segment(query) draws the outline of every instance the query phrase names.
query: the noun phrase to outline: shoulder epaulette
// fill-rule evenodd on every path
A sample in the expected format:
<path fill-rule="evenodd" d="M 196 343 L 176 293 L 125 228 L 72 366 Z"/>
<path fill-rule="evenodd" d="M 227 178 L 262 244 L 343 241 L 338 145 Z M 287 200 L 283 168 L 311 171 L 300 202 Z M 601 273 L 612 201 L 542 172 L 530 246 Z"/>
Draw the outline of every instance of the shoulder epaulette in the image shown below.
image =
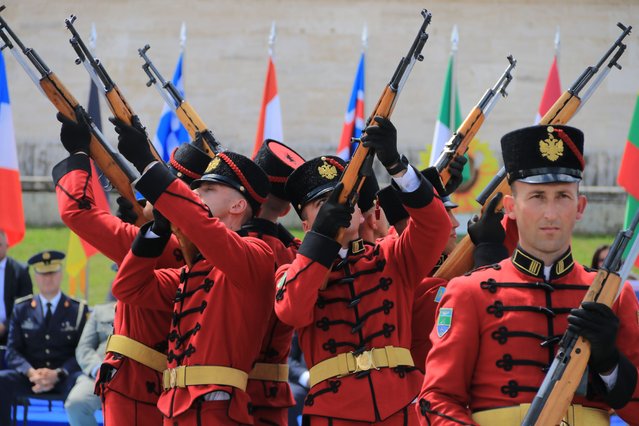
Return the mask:
<path fill-rule="evenodd" d="M 70 300 L 75 302 L 79 304 L 87 304 L 86 300 L 78 298 L 71 296 L 67 296 Z"/>
<path fill-rule="evenodd" d="M 33 294 L 31 294 L 15 299 L 14 304 L 15 305 L 19 304 L 26 301 L 33 299 Z"/>

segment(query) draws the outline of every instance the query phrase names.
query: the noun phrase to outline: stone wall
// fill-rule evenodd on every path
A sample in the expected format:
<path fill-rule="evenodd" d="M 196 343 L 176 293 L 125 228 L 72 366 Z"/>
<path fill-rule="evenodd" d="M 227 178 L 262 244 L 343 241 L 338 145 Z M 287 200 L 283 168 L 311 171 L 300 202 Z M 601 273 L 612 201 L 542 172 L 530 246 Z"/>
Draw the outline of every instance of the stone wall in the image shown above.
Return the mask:
<path fill-rule="evenodd" d="M 150 43 L 149 55 L 166 77 L 171 77 L 179 51 L 179 34 L 182 21 L 187 25 L 185 76 L 187 98 L 226 146 L 242 153 L 252 152 L 267 62 L 267 41 L 272 20 L 278 25 L 275 58 L 282 109 L 285 141 L 307 157 L 336 150 L 360 49 L 362 26 L 368 26 L 366 104 L 368 113 L 415 36 L 420 21 L 419 11 L 425 4 L 434 13 L 424 53 L 425 61 L 416 65 L 402 93 L 393 118 L 399 130 L 402 147 L 408 152 L 423 149 L 432 139 L 450 47 L 450 32 L 455 23 L 459 28 L 459 47 L 456 72 L 464 116 L 506 67 L 506 55 L 511 53 L 519 60 L 507 99 L 500 101 L 478 135 L 497 152 L 499 138 L 505 131 L 533 122 L 554 50 L 553 42 L 557 25 L 561 28 L 560 73 L 564 90 L 579 76 L 586 66 L 594 63 L 620 32 L 615 23 L 638 24 L 639 4 L 636 0 L 568 0 L 560 2 L 548 0 L 436 0 L 432 1 L 328 0 L 216 0 L 150 1 L 110 0 L 74 1 L 8 0 L 3 16 L 23 40 L 36 51 L 82 103 L 88 98 L 89 77 L 83 67 L 74 65 L 75 54 L 68 43 L 69 34 L 62 21 L 72 13 L 78 15 L 77 28 L 87 39 L 92 22 L 97 26 L 97 54 L 149 130 L 154 131 L 163 104 L 156 91 L 148 87 L 136 49 Z M 570 123 L 583 128 L 587 136 L 587 153 L 605 152 L 609 156 L 598 161 L 597 176 L 608 176 L 598 183 L 609 185 L 623 148 L 639 86 L 639 44 L 635 30 L 627 40 L 628 48 L 621 60 L 623 71 L 613 70 L 583 110 Z M 63 157 L 57 138 L 59 128 L 52 106 L 38 91 L 9 53 L 5 52 L 22 175 L 48 175 L 54 163 Z M 116 139 L 109 125 L 105 132 L 110 141 Z M 104 123 L 108 111 L 103 107 Z"/>

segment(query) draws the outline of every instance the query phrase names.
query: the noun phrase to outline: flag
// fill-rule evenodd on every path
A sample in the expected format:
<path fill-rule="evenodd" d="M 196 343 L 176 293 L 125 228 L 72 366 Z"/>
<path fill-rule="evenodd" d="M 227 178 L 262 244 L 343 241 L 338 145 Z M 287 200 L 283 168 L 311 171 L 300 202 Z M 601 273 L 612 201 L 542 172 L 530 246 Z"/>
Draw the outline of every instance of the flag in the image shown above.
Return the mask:
<path fill-rule="evenodd" d="M 359 138 L 365 125 L 364 112 L 365 74 L 365 52 L 362 52 L 357 69 L 349 102 L 345 116 L 343 128 L 337 151 L 337 155 L 348 162 L 357 148 L 357 143 L 351 143 L 352 138 Z"/>
<path fill-rule="evenodd" d="M 154 138 L 153 143 L 157 151 L 162 157 L 165 162 L 169 161 L 171 152 L 180 144 L 190 142 L 190 137 L 187 131 L 179 120 L 173 109 L 166 105 L 164 105 L 156 132 Z M 172 82 L 178 90 L 178 91 L 184 97 L 183 72 L 182 74 L 183 60 L 183 52 L 181 52 L 173 75 Z"/>
<path fill-rule="evenodd" d="M 541 119 L 548 111 L 562 94 L 558 68 L 559 44 L 559 28 L 556 33 L 555 44 L 555 53 L 547 78 L 542 97 L 535 120 L 535 124 L 539 123 Z"/>
<path fill-rule="evenodd" d="M 25 232 L 25 225 L 20 178 L 17 155 L 17 150 L 12 117 L 5 64 L 3 56 L 0 51 L 0 207 L 0 229 L 4 230 L 7 236 L 9 246 L 15 245 L 23 239 Z"/>
<path fill-rule="evenodd" d="M 455 26 L 452 33 L 451 40 L 452 47 L 448 63 L 445 81 L 440 104 L 439 115 L 435 127 L 430 157 L 429 165 L 434 165 L 441 153 L 445 145 L 459 126 L 461 125 L 462 120 L 456 81 L 455 74 L 455 57 L 457 49 L 458 38 L 457 33 L 457 27 Z M 469 169 L 465 166 L 464 170 Z"/>
<path fill-rule="evenodd" d="M 619 185 L 625 188 L 628 193 L 625 214 L 625 227 L 628 226 L 639 208 L 639 112 L 639 96 L 638 94 L 636 102 L 628 136 L 621 162 L 617 180 Z M 635 262 L 635 266 L 639 267 L 639 257 Z M 632 244 L 632 240 L 628 245 L 629 248 Z M 637 234 L 634 234 L 633 241 Z"/>
<path fill-rule="evenodd" d="M 257 154 L 264 140 L 271 139 L 283 142 L 283 133 L 280 100 L 278 92 L 275 66 L 273 59 L 273 50 L 275 39 L 275 23 L 273 22 L 269 39 L 269 57 L 261 107 L 253 153 L 252 158 Z"/>

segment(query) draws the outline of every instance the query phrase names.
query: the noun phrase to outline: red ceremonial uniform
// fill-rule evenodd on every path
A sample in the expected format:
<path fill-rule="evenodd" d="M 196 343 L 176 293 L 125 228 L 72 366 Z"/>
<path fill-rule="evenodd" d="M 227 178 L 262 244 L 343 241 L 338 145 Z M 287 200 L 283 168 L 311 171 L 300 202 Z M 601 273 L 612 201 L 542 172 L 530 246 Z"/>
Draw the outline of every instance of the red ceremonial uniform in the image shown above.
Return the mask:
<path fill-rule="evenodd" d="M 432 200 L 424 181 L 414 193 L 397 193 L 411 216 L 408 226 L 401 236 L 389 236 L 379 240 L 374 244 L 352 244 L 346 257 L 335 259 L 332 248 L 335 241 L 312 231 L 307 234 L 293 263 L 278 270 L 276 280 L 278 284 L 275 307 L 280 319 L 296 328 L 302 349 L 313 380 L 313 367 L 340 354 L 353 353 L 357 354 L 376 348 L 391 346 L 410 349 L 411 343 L 411 324 L 413 300 L 416 285 L 432 269 L 444 248 L 451 224 L 440 200 Z M 417 368 L 398 365 L 392 368 L 371 369 L 342 377 L 333 377 L 313 385 L 305 401 L 304 414 L 311 417 L 311 424 L 351 424 L 355 421 L 364 422 L 384 422 L 402 424 L 408 420 L 408 407 L 417 394 L 423 376 Z M 328 283 L 325 290 L 320 289 L 328 274 Z"/>
<path fill-rule="evenodd" d="M 559 340 L 567 328 L 567 316 L 571 309 L 579 306 L 589 286 L 596 274 L 573 261 L 570 250 L 552 266 L 549 280 L 544 278 L 543 263 L 518 248 L 512 258 L 504 260 L 500 264 L 481 268 L 467 275 L 450 281 L 440 303 L 438 319 L 431 335 L 433 346 L 428 355 L 425 381 L 420 396 L 420 422 L 424 425 L 449 425 L 455 423 L 441 415 L 449 416 L 465 424 L 474 424 L 470 414 L 479 411 L 530 403 L 535 395 L 554 357 Z M 639 304 L 631 287 L 626 283 L 612 307 L 619 319 L 617 346 L 631 364 L 620 362 L 618 381 L 624 379 L 624 372 L 635 370 L 639 364 L 639 327 L 638 320 Z M 597 374 L 589 374 L 589 397 L 575 396 L 572 403 L 607 410 L 611 407 L 600 395 L 604 385 Z M 615 411 L 622 419 L 635 424 L 639 418 L 639 389 L 635 387 L 632 401 Z"/>
<path fill-rule="evenodd" d="M 89 157 L 83 154 L 74 154 L 55 166 L 53 172 L 60 215 L 64 223 L 74 232 L 118 265 L 122 262 L 138 232 L 138 227 L 124 222 L 107 212 L 96 207 L 91 182 L 91 175 Z M 163 420 L 156 406 L 162 383 L 161 373 L 119 354 L 107 352 L 101 372 L 107 371 L 111 366 L 110 379 L 98 376 L 97 383 L 106 382 L 96 387 L 96 392 L 102 395 L 105 420 L 107 424 L 132 425 L 139 424 L 136 419 L 144 418 L 144 424 L 157 424 Z M 128 337 L 165 354 L 167 346 L 166 341 L 171 318 L 164 312 L 156 309 L 133 306 L 118 300 L 114 322 L 114 334 Z M 178 241 L 172 237 L 158 260 L 159 267 L 178 267 L 184 264 Z M 133 400 L 125 404 L 123 398 Z M 137 418 L 134 412 L 140 414 Z"/>
<path fill-rule="evenodd" d="M 242 237 L 211 215 L 209 208 L 182 182 L 177 180 L 161 165 L 155 164 L 143 174 L 136 186 L 170 222 L 176 225 L 199 249 L 201 254 L 191 268 L 155 270 L 157 259 L 147 256 L 143 248 L 136 254 L 135 244 L 123 263 L 113 288 L 122 299 L 143 307 L 153 307 L 173 312 L 169 337 L 168 368 L 182 366 L 223 366 L 249 373 L 258 354 L 265 333 L 275 291 L 273 283 L 274 258 L 271 249 L 263 241 L 250 237 Z M 166 417 L 165 424 L 194 424 L 201 421 L 205 424 L 252 424 L 249 395 L 239 388 L 213 384 L 169 388 L 162 393 L 158 402 L 159 409 Z M 201 397 L 215 391 L 222 391 L 230 394 L 230 401 L 202 401 Z M 172 294 L 168 289 L 179 284 L 177 294 Z"/>
<path fill-rule="evenodd" d="M 288 421 L 287 408 L 295 405 L 295 401 L 286 377 L 284 381 L 255 380 L 249 379 L 247 389 L 254 408 L 253 412 L 255 425 L 271 425 L 275 424 L 285 426 Z M 300 241 L 292 236 L 283 226 L 264 219 L 255 218 L 242 228 L 243 233 L 260 239 L 267 243 L 274 253 L 276 267 L 288 264 L 292 262 L 299 247 Z M 293 331 L 292 327 L 281 322 L 277 317 L 273 308 L 268 322 L 267 331 L 261 346 L 259 356 L 256 362 L 270 364 L 287 364 L 289 355 Z"/>

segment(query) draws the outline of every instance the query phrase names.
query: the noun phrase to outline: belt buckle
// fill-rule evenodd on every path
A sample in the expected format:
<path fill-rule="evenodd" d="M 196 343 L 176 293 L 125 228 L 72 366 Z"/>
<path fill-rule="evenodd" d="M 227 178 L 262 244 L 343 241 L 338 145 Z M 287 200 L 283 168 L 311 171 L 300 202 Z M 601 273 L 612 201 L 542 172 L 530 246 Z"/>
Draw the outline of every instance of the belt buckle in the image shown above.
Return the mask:
<path fill-rule="evenodd" d="M 170 388 L 174 388 L 177 387 L 177 368 L 172 368 L 174 369 L 169 369 L 169 386 Z"/>
<path fill-rule="evenodd" d="M 365 351 L 358 355 L 354 356 L 356 364 L 356 370 L 352 373 L 356 373 L 369 370 L 372 368 L 379 370 L 379 368 L 375 365 L 373 355 L 373 349 Z"/>

